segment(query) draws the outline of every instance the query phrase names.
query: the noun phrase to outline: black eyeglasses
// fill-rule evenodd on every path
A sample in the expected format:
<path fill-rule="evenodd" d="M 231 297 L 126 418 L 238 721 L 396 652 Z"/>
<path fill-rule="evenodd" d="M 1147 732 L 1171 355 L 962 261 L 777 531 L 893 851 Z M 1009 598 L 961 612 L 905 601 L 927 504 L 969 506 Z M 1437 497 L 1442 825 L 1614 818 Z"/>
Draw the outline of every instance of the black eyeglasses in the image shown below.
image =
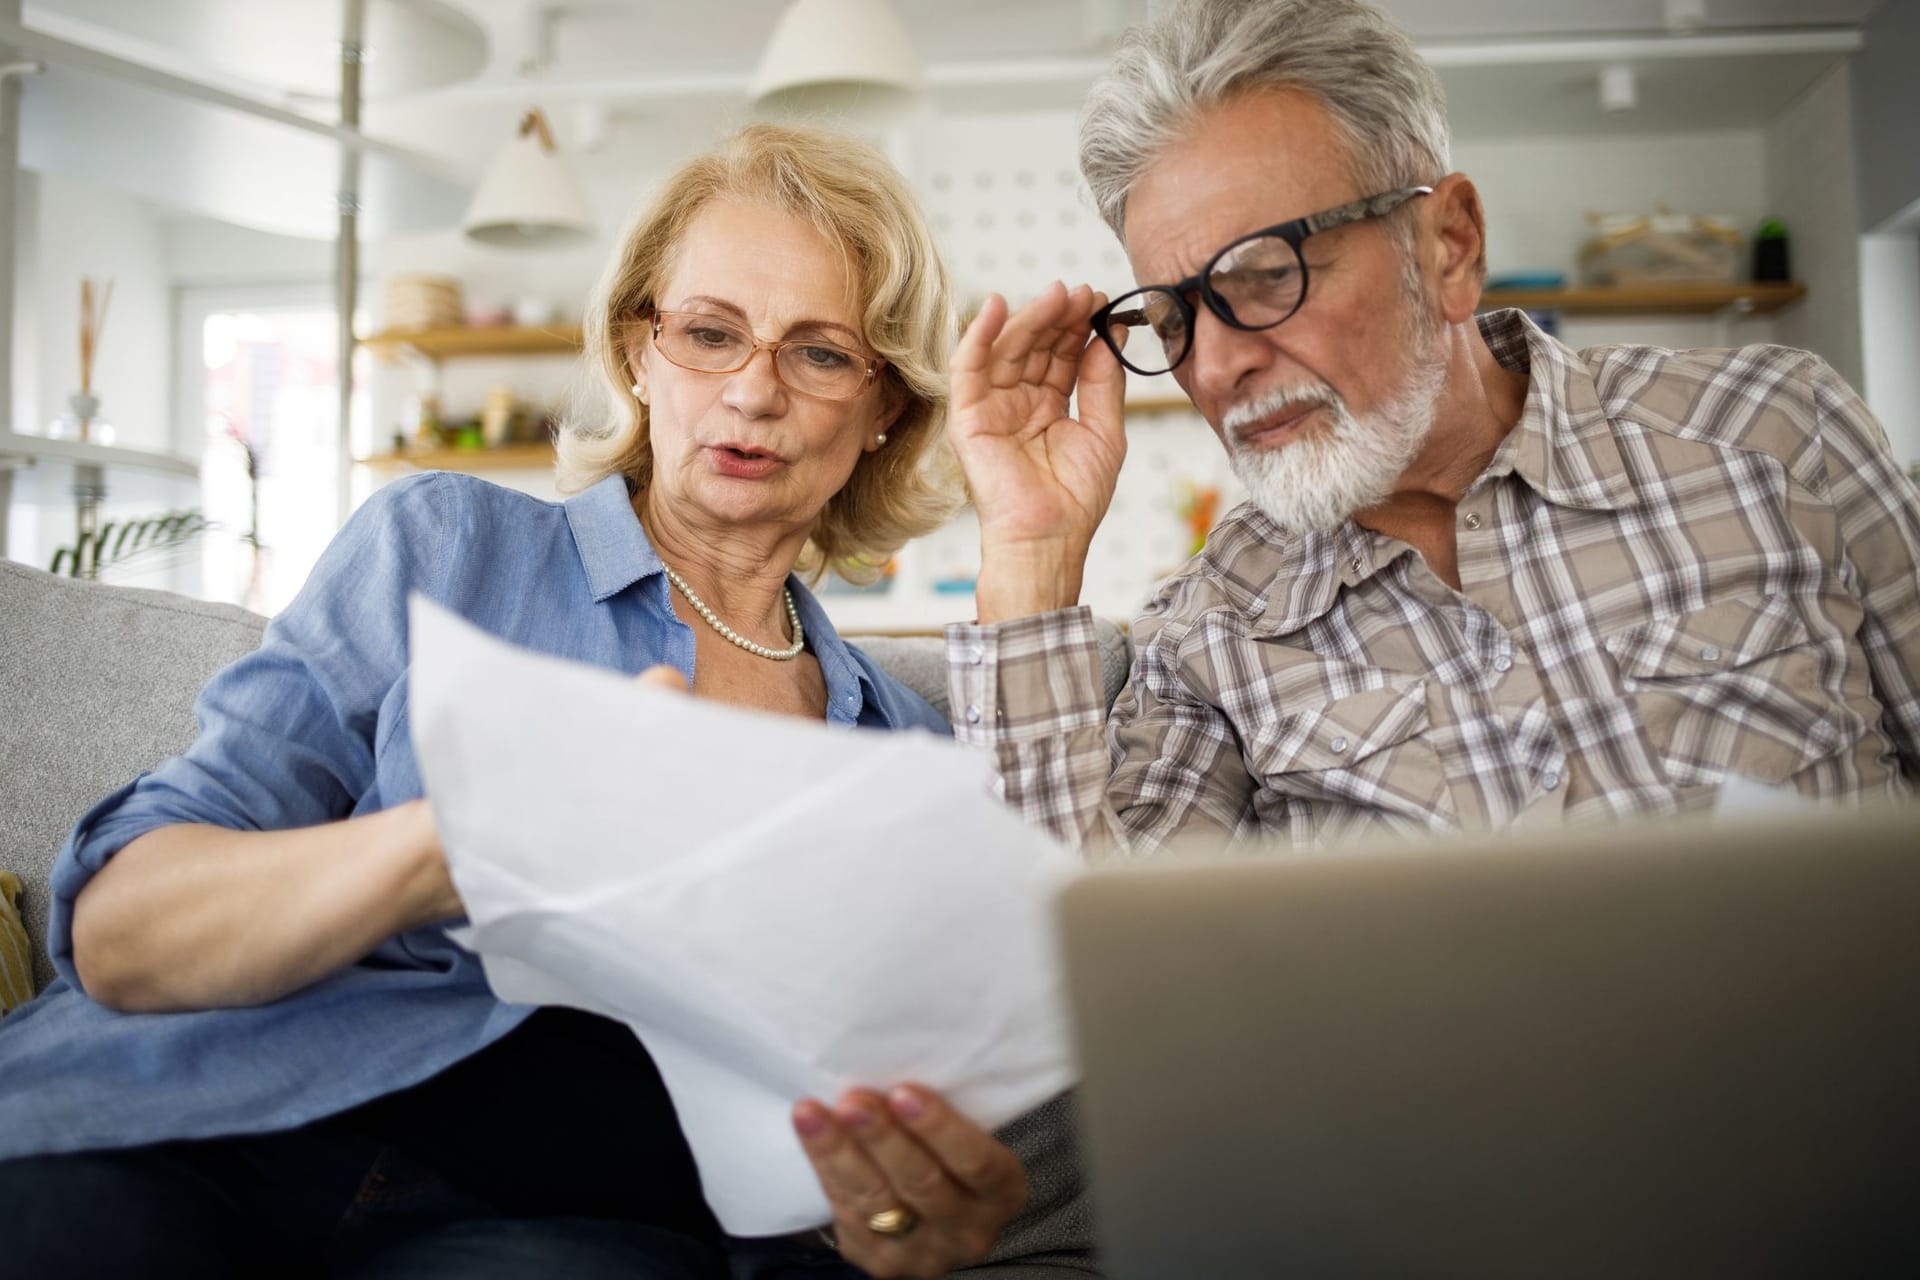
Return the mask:
<path fill-rule="evenodd" d="M 1430 185 L 1400 188 L 1250 233 L 1221 248 L 1199 273 L 1176 284 L 1143 287 L 1116 298 L 1093 315 L 1091 325 L 1125 367 L 1147 376 L 1170 372 L 1190 354 L 1197 314 L 1191 296 L 1197 293 L 1211 312 L 1226 324 L 1244 331 L 1266 330 L 1290 318 L 1305 302 L 1309 274 L 1299 246 L 1311 235 L 1340 226 L 1387 215 L 1414 198 L 1432 193 Z M 1130 358 L 1124 350 L 1126 329 L 1148 327 L 1158 339 L 1158 347 L 1142 345 Z"/>

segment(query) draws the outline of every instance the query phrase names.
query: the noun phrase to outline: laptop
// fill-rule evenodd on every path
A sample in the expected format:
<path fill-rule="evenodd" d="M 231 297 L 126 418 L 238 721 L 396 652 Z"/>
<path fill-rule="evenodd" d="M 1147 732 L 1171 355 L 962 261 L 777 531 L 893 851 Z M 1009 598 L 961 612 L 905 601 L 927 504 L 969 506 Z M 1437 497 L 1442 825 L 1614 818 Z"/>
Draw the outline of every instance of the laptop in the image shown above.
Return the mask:
<path fill-rule="evenodd" d="M 1282 852 L 1203 863 L 1184 858 L 1087 875 L 1062 894 L 1060 910 L 1082 1084 L 1081 1120 L 1103 1266 L 1114 1280 L 1231 1280 L 1238 1277 L 1920 1276 L 1920 810 L 1812 814 L 1754 825 L 1639 827 L 1334 854 Z"/>

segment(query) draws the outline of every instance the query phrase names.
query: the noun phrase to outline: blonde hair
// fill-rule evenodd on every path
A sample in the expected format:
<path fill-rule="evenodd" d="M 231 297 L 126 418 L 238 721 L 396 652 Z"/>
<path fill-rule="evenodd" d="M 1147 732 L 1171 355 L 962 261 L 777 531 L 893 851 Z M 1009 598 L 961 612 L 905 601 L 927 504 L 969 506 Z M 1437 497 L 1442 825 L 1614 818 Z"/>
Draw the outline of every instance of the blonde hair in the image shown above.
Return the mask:
<path fill-rule="evenodd" d="M 870 580 L 902 544 L 940 525 L 960 503 L 944 432 L 948 399 L 945 365 L 957 333 L 949 278 L 920 210 L 901 176 L 876 150 L 854 139 L 818 128 L 754 123 L 681 168 L 630 228 L 594 293 L 585 317 L 585 352 L 607 401 L 605 414 L 573 414 L 557 440 L 559 490 L 574 493 L 618 472 L 638 491 L 650 483 L 653 467 L 647 406 L 632 395 L 627 345 L 657 302 L 689 224 L 710 203 L 731 198 L 803 218 L 843 250 L 863 308 L 862 336 L 885 362 L 881 394 L 904 407 L 886 428 L 886 446 L 862 454 L 848 482 L 828 500 L 815 522 L 800 568 L 815 579 L 829 569 L 854 581 Z"/>

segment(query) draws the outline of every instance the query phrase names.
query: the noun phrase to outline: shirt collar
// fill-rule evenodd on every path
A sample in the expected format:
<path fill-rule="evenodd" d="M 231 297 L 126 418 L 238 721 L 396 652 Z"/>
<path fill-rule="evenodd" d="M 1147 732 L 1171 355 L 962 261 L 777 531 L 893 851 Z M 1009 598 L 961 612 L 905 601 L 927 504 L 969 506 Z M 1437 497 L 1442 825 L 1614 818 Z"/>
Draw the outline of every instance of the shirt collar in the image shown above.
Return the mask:
<path fill-rule="evenodd" d="M 1547 500 L 1557 505 L 1611 511 L 1634 505 L 1639 500 L 1590 371 L 1577 353 L 1541 331 L 1522 311 L 1505 309 L 1478 316 L 1480 331 L 1496 360 L 1508 370 L 1528 375 L 1528 388 L 1521 417 L 1505 438 L 1476 486 L 1509 474 L 1517 474 Z"/>
<path fill-rule="evenodd" d="M 599 604 L 645 578 L 662 575 L 664 567 L 632 507 L 630 491 L 623 475 L 613 474 L 566 500 L 564 507 L 593 599 Z M 865 704 L 875 703 L 877 685 L 837 632 L 813 594 L 791 573 L 786 581 L 808 641 L 830 690 L 830 717 L 856 719 Z"/>
<path fill-rule="evenodd" d="M 633 510 L 625 477 L 616 472 L 568 499 L 563 504 L 594 602 L 602 602 L 640 580 L 661 573 L 662 565 Z"/>
<path fill-rule="evenodd" d="M 863 665 L 856 661 L 850 648 L 839 635 L 816 598 L 795 576 L 789 574 L 788 585 L 809 645 L 821 667 L 833 705 L 829 707 L 829 718 L 857 719 L 864 705 L 876 704 L 877 686 Z"/>

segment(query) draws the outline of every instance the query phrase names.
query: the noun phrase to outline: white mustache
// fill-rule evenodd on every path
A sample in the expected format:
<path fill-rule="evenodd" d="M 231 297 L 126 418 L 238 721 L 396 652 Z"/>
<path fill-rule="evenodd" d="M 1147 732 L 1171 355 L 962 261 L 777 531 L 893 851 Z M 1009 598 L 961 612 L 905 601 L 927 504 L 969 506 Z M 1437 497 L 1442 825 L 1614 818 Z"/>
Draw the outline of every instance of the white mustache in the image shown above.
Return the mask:
<path fill-rule="evenodd" d="M 1222 418 L 1222 430 L 1236 446 L 1242 443 L 1241 437 L 1245 429 L 1282 412 L 1304 406 L 1324 406 L 1339 411 L 1344 406 L 1337 393 L 1324 384 L 1312 384 L 1298 387 L 1277 389 L 1231 406 Z"/>

